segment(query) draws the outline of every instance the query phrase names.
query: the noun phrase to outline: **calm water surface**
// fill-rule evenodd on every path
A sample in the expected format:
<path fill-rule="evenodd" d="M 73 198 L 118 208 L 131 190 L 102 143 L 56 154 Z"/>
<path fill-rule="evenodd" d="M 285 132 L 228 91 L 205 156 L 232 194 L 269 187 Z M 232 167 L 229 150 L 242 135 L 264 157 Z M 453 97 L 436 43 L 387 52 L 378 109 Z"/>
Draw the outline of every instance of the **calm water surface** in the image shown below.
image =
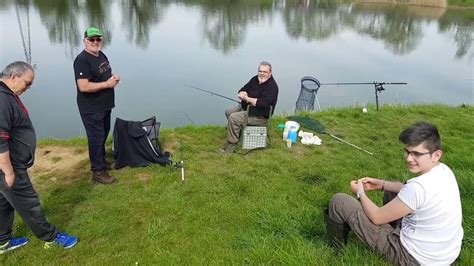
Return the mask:
<path fill-rule="evenodd" d="M 109 58 L 114 72 L 123 78 L 116 90 L 116 106 L 112 116 L 130 120 L 142 120 L 155 114 L 164 127 L 175 127 L 190 124 L 225 124 L 224 109 L 234 104 L 229 101 L 189 88 L 185 83 L 232 97 L 236 97 L 236 91 L 254 75 L 261 60 L 271 61 L 280 92 L 276 113 L 293 112 L 303 76 L 310 75 L 325 83 L 336 82 L 407 82 L 408 86 L 385 86 L 386 90 L 380 94 L 380 103 L 443 103 L 451 105 L 473 104 L 474 56 L 473 40 L 474 32 L 474 16 L 472 10 L 461 10 L 403 5 L 320 1 L 247 0 L 219 1 L 178 0 L 158 1 L 107 0 L 99 1 L 74 0 L 64 1 L 26 0 L 22 1 L 4 0 L 0 6 L 1 28 L 1 68 L 15 60 L 30 60 L 37 67 L 37 75 L 34 85 L 22 98 L 29 109 L 39 137 L 67 138 L 85 134 L 76 106 L 76 92 L 72 63 L 76 55 L 83 49 L 82 32 L 91 24 L 105 31 L 104 51 Z M 322 86 L 318 94 L 322 109 L 337 106 L 375 104 L 373 85 L 362 86 Z"/>

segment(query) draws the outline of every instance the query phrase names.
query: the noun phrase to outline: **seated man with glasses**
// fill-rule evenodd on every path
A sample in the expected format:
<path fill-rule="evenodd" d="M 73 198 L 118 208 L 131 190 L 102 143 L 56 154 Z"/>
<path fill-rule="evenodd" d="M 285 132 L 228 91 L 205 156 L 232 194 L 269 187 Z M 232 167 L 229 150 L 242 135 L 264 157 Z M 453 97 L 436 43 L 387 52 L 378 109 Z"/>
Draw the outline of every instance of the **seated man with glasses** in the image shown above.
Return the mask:
<path fill-rule="evenodd" d="M 101 50 L 102 46 L 102 33 L 98 28 L 90 27 L 84 33 L 84 41 L 85 48 L 76 58 L 73 65 L 74 69 L 77 91 L 77 102 L 80 115 L 86 131 L 88 142 L 89 156 L 91 164 L 92 176 L 92 181 L 103 184 L 109 184 L 113 183 L 117 180 L 107 173 L 111 168 L 111 163 L 106 162 L 105 155 L 105 143 L 110 131 L 111 110 L 115 107 L 114 98 L 114 89 L 120 81 L 120 77 L 113 74 L 108 58 Z"/>
<path fill-rule="evenodd" d="M 461 202 L 459 190 L 455 176 L 448 166 L 440 162 L 442 154 L 440 136 L 436 127 L 426 122 L 419 122 L 400 133 L 399 139 L 405 146 L 405 158 L 409 172 L 419 176 L 409 179 L 405 184 L 375 178 L 365 177 L 358 180 L 351 181 L 350 187 L 352 192 L 357 195 L 358 201 L 346 194 L 341 193 L 335 194 L 324 214 L 328 235 L 332 245 L 337 249 L 341 248 L 346 244 L 348 231 L 352 230 L 358 237 L 379 255 L 383 256 L 396 265 L 409 265 L 414 264 L 431 265 L 438 264 L 447 265 L 453 263 L 460 253 L 463 235 Z M 371 190 L 380 190 L 385 192 L 383 207 L 377 207 L 365 193 Z"/>
<path fill-rule="evenodd" d="M 242 102 L 238 105 L 226 110 L 225 114 L 228 120 L 227 131 L 227 137 L 225 145 L 220 151 L 224 153 L 231 153 L 236 150 L 240 135 L 241 128 L 246 125 L 255 125 L 253 126 L 265 125 L 268 121 L 270 107 L 273 115 L 277 101 L 278 95 L 278 86 L 272 75 L 272 67 L 270 63 L 264 61 L 260 63 L 258 70 L 258 75 L 251 78 L 249 82 L 242 87 L 238 92 L 238 97 Z M 248 116 L 246 111 L 249 106 L 255 107 L 254 112 L 258 115 L 252 116 Z"/>

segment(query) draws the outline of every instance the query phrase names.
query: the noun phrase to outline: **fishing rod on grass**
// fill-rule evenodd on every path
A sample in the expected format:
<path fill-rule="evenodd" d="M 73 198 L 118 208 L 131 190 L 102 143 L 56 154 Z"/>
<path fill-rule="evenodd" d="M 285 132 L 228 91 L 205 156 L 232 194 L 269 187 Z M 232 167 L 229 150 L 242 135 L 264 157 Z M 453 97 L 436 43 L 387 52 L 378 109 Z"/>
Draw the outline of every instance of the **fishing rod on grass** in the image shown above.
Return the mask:
<path fill-rule="evenodd" d="M 407 85 L 407 83 L 405 82 L 358 82 L 351 82 L 347 83 L 320 83 L 320 85 L 338 85 L 336 86 L 343 85 L 374 85 L 375 91 L 376 105 L 376 109 L 379 110 L 379 104 L 378 97 L 378 93 L 381 93 L 384 89 L 385 91 L 384 85 Z"/>
<path fill-rule="evenodd" d="M 215 95 L 222 98 L 235 102 L 240 104 L 240 101 L 238 101 L 229 97 L 223 95 L 207 90 L 194 86 L 186 84 L 183 85 L 200 91 L 201 91 L 209 93 L 212 95 Z"/>
<path fill-rule="evenodd" d="M 324 126 L 317 120 L 311 118 L 299 116 L 291 116 L 287 117 L 292 121 L 298 122 L 301 126 L 317 132 L 321 134 L 326 134 L 342 142 L 360 150 L 373 156 L 374 156 L 374 153 L 373 153 L 353 144 L 342 139 L 326 131 Z"/>

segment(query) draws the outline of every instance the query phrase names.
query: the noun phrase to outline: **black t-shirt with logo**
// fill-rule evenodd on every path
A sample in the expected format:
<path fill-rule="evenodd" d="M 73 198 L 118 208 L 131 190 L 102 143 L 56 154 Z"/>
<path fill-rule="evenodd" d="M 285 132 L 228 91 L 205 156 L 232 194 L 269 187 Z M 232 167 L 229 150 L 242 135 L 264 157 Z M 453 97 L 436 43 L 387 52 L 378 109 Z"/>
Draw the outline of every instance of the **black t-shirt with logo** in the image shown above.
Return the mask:
<path fill-rule="evenodd" d="M 73 63 L 76 82 L 79 79 L 88 79 L 89 81 L 94 83 L 107 81 L 112 75 L 112 70 L 107 57 L 99 50 L 99 56 L 97 57 L 83 50 L 76 58 Z M 87 93 L 81 92 L 77 86 L 77 104 L 81 113 L 92 113 L 110 110 L 115 107 L 114 100 L 114 89 L 104 89 L 97 92 Z"/>

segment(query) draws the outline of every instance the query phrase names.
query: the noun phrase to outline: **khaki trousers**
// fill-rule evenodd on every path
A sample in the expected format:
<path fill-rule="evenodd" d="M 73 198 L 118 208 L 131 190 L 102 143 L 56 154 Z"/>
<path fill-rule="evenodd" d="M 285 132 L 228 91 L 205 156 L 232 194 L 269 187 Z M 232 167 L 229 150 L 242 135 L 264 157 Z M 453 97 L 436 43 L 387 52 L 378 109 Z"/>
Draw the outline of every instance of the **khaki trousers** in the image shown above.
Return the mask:
<path fill-rule="evenodd" d="M 408 252 L 402 245 L 400 239 L 400 225 L 395 228 L 390 225 L 391 224 L 377 225 L 373 224 L 362 209 L 360 202 L 353 197 L 342 193 L 338 193 L 333 196 L 329 205 L 329 217 L 335 221 L 341 223 L 347 223 L 351 229 L 357 236 L 362 241 L 366 244 L 379 255 L 384 257 L 388 260 L 396 265 L 417 265 L 419 264 Z"/>
<path fill-rule="evenodd" d="M 228 121 L 227 130 L 227 142 L 233 144 L 237 144 L 240 136 L 240 132 L 244 126 L 249 125 L 259 126 L 266 125 L 269 120 L 263 117 L 248 117 L 247 111 L 242 109 L 243 108 L 239 105 L 225 110 L 225 114 Z"/>

